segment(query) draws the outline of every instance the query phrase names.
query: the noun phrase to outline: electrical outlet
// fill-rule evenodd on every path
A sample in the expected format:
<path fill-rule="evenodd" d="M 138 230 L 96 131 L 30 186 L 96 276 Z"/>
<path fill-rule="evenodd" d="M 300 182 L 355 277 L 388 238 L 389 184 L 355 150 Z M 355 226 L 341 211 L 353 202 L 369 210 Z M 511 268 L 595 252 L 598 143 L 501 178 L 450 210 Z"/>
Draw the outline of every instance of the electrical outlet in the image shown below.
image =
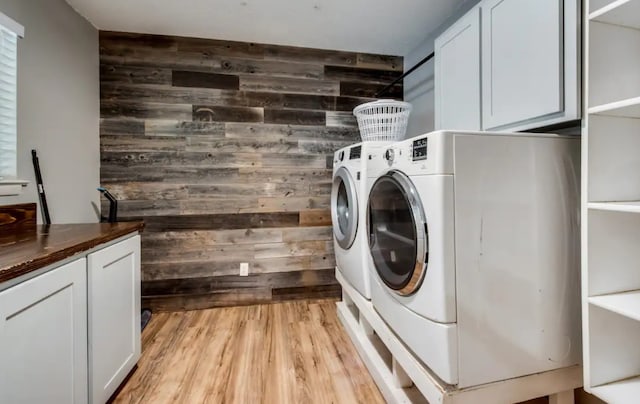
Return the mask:
<path fill-rule="evenodd" d="M 248 276 L 249 272 L 249 264 L 244 262 L 242 263 L 240 263 L 240 276 Z"/>

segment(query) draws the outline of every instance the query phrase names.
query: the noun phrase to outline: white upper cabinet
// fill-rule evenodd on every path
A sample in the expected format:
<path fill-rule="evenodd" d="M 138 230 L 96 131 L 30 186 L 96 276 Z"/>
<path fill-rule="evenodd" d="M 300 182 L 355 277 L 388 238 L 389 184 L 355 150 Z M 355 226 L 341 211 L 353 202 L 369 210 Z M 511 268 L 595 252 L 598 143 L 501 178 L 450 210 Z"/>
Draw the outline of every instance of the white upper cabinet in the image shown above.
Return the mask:
<path fill-rule="evenodd" d="M 579 0 L 484 0 L 435 40 L 435 88 L 436 129 L 476 129 L 500 131 L 521 131 L 579 119 L 581 107 L 580 96 L 579 40 L 580 36 L 578 20 L 580 7 Z"/>
<path fill-rule="evenodd" d="M 563 108 L 562 84 L 562 57 L 561 53 L 563 36 L 561 30 L 562 0 L 489 0 L 483 6 L 483 37 L 482 74 L 484 105 L 483 116 L 486 128 L 491 129 L 527 120 L 534 119 L 561 112 Z"/>
<path fill-rule="evenodd" d="M 481 130 L 480 59 L 480 8 L 476 7 L 459 20 L 435 40 L 435 100 L 436 104 L 435 129 Z"/>

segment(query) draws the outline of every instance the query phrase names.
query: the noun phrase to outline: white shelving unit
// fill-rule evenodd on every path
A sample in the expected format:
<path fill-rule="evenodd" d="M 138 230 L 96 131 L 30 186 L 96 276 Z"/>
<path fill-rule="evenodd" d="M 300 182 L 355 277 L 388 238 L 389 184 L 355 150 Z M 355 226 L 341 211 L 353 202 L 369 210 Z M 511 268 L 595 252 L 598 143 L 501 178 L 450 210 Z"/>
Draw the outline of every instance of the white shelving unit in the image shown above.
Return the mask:
<path fill-rule="evenodd" d="M 584 23 L 585 41 L 585 78 L 584 99 L 586 112 L 583 127 L 582 275 L 584 382 L 585 390 L 610 403 L 636 403 L 640 394 L 640 287 L 640 0 L 588 0 Z"/>

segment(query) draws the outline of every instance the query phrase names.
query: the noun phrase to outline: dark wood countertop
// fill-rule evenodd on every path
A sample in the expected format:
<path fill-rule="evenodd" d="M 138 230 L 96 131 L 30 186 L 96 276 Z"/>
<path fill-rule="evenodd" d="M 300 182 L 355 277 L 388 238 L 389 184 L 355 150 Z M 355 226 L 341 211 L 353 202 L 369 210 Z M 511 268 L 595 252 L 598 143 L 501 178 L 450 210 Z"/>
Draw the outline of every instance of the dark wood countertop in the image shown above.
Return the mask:
<path fill-rule="evenodd" d="M 36 231 L 24 232 L 18 232 L 0 237 L 0 283 L 4 282 L 90 249 L 97 246 L 133 232 L 140 231 L 144 226 L 143 222 L 121 222 L 117 223 L 64 224 L 44 225 L 37 226 Z"/>

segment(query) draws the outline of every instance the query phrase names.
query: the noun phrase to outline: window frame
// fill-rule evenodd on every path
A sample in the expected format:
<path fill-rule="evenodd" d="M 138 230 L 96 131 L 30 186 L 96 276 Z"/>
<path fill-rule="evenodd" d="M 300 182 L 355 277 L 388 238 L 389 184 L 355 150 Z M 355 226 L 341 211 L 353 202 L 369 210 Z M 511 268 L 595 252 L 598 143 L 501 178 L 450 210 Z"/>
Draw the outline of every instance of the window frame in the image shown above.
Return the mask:
<path fill-rule="evenodd" d="M 19 179 L 16 166 L 16 178 L 6 179 L 0 178 L 0 197 L 3 196 L 17 195 L 21 193 L 23 187 L 27 185 L 28 181 Z M 5 14 L 0 11 L 0 26 L 16 34 L 19 40 L 24 37 L 25 30 L 23 26 Z M 17 138 L 18 136 L 17 125 L 16 121 L 16 145 L 17 147 Z M 17 109 L 17 98 L 16 100 L 16 111 Z M 16 119 L 17 121 L 17 112 L 16 114 Z M 16 58 L 17 60 L 17 53 Z"/>

